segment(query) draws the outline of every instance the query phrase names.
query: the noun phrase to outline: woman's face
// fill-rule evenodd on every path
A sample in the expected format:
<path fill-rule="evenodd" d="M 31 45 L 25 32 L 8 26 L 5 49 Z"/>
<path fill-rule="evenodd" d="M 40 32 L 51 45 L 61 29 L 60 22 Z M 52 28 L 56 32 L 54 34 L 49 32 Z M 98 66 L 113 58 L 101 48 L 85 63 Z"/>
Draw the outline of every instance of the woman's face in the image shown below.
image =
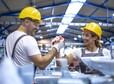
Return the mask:
<path fill-rule="evenodd" d="M 84 30 L 82 34 L 82 38 L 85 45 L 88 46 L 86 45 L 90 45 L 94 43 L 95 43 L 95 41 L 97 38 L 97 36 L 93 36 L 91 31 L 87 30 Z"/>

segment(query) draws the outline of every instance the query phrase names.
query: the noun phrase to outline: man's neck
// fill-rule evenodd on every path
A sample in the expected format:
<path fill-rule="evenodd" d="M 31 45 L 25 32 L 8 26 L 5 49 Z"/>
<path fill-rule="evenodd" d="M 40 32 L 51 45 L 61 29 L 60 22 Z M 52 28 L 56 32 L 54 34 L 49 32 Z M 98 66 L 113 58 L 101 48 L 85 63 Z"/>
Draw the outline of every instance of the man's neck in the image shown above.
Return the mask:
<path fill-rule="evenodd" d="M 26 33 L 26 28 L 22 25 L 20 25 L 18 29 L 18 31 L 20 31 Z"/>

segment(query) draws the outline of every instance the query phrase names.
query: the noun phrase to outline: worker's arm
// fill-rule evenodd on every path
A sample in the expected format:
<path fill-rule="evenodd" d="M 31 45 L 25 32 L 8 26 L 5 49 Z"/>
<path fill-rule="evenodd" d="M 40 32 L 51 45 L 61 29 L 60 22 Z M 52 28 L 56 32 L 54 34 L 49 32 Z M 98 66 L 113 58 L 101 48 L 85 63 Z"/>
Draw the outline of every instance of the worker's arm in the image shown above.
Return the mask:
<path fill-rule="evenodd" d="M 67 55 L 69 56 L 62 57 L 68 60 L 67 61 L 68 65 L 74 61 L 75 59 L 72 54 Z M 60 67 L 61 65 L 60 61 L 56 61 L 57 66 Z M 62 58 L 59 53 L 56 57 L 56 59 Z"/>
<path fill-rule="evenodd" d="M 60 47 L 61 49 L 64 45 L 64 40 L 61 40 L 55 43 L 54 44 L 52 47 L 52 49 L 44 56 L 39 55 L 41 54 L 37 55 L 39 54 L 33 56 L 29 56 L 30 58 L 35 64 L 39 69 L 45 69 L 45 68 L 53 59 L 57 54 L 58 51 L 59 53 Z M 57 40 L 56 39 L 55 37 L 53 41 Z"/>
<path fill-rule="evenodd" d="M 68 64 L 70 64 L 74 61 L 76 60 L 72 54 L 71 53 L 67 56 L 66 57 L 68 61 Z"/>
<path fill-rule="evenodd" d="M 38 54 L 33 56 L 29 56 L 30 58 L 39 69 L 45 69 L 46 66 L 53 60 L 54 56 L 56 56 L 57 51 L 56 48 L 53 47 L 45 56 L 39 55 Z"/>

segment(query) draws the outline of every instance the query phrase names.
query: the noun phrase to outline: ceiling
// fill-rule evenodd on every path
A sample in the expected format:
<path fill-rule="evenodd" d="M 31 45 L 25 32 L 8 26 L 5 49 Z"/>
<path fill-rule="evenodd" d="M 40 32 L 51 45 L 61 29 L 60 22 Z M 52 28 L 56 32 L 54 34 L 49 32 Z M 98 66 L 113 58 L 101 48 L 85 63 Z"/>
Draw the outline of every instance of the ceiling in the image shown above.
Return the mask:
<path fill-rule="evenodd" d="M 69 4 L 71 3 L 71 0 L 0 0 L 0 32 L 1 36 L 5 37 L 6 36 L 13 31 L 18 28 L 19 24 L 18 14 L 24 7 L 29 6 L 34 6 L 41 12 L 43 23 L 41 23 L 39 31 L 36 34 L 35 38 L 38 40 L 40 40 L 41 39 L 40 36 L 43 36 L 42 40 L 43 39 L 49 39 L 53 38 L 59 34 L 56 34 L 58 28 L 61 23 L 62 25 L 61 21 Z M 73 42 L 80 43 L 82 42 L 81 38 L 78 37 L 78 35 L 81 35 L 81 31 L 80 28 L 84 26 L 87 23 L 92 22 L 101 23 L 103 24 L 99 24 L 101 27 L 103 31 L 102 40 L 105 42 L 103 43 L 104 45 L 108 42 L 110 42 L 110 37 L 113 37 L 114 35 L 114 16 L 112 15 L 114 12 L 114 0 L 86 0 L 86 1 L 81 9 L 75 17 L 72 22 L 72 24 L 69 24 L 68 28 L 66 30 L 63 34 L 60 34 L 66 39 L 64 40 Z M 71 10 L 77 10 L 78 7 L 74 8 Z M 76 38 L 78 39 L 74 41 L 74 38 Z M 84 25 L 81 24 L 83 23 Z"/>

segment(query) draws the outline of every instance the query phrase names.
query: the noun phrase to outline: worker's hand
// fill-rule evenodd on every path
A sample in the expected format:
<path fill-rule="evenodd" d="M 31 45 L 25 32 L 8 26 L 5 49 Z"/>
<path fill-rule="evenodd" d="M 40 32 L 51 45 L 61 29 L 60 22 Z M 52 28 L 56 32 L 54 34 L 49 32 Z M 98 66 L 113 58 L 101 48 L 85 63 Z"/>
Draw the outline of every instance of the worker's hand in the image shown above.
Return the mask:
<path fill-rule="evenodd" d="M 57 49 L 58 53 L 62 47 L 64 47 L 65 44 L 64 39 L 62 36 L 56 36 L 52 41 L 52 47 L 55 47 Z"/>

